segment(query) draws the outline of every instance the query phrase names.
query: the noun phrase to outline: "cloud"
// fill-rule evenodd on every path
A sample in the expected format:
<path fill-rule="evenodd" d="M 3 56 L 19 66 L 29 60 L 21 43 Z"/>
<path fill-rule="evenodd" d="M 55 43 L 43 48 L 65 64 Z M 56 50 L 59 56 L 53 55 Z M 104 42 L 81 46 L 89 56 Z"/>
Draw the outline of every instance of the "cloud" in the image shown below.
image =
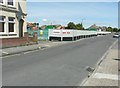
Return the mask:
<path fill-rule="evenodd" d="M 30 20 L 32 20 L 42 22 L 43 19 L 48 19 L 50 21 L 56 21 L 56 23 L 65 24 L 70 21 L 79 22 L 84 18 L 86 19 L 85 23 L 88 24 L 92 24 L 96 23 L 98 24 L 115 25 L 117 24 L 118 12 L 117 7 L 117 3 L 107 3 L 109 2 L 100 3 L 96 2 L 96 3 L 89 2 L 83 3 L 84 2 L 77 3 L 73 2 L 75 3 L 67 3 L 69 2 L 65 3 L 64 2 L 58 3 L 47 3 L 39 2 L 39 3 L 28 2 L 27 5 L 27 9 L 28 15 L 27 19 Z"/>

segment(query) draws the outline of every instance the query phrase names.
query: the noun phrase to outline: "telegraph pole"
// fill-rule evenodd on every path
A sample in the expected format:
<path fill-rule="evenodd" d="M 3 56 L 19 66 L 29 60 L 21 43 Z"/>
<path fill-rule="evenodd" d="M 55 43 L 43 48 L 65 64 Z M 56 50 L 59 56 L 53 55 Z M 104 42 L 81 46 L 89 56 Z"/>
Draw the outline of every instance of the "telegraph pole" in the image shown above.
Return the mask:
<path fill-rule="evenodd" d="M 86 18 L 82 19 L 81 23 L 82 27 L 83 30 L 83 22 L 85 19 Z"/>

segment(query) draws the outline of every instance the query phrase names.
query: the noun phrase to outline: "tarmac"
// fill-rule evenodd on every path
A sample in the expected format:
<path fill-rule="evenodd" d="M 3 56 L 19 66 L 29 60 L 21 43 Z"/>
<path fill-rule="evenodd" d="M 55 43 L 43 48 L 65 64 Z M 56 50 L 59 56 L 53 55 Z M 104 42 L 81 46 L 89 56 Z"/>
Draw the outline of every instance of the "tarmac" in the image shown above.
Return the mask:
<path fill-rule="evenodd" d="M 65 42 L 59 42 L 55 41 L 57 42 L 46 41 L 42 41 L 37 44 L 25 46 L 20 46 L 8 48 L 0 49 L 0 57 L 9 55 L 18 54 L 19 53 L 31 51 L 43 49 L 52 47 L 55 46 L 53 47 L 58 46 L 62 44 L 65 44 Z"/>
<path fill-rule="evenodd" d="M 120 81 L 120 75 L 117 73 L 119 72 L 118 69 L 118 64 L 120 60 L 120 58 L 118 58 L 118 50 L 119 52 L 118 45 L 118 41 L 117 43 L 115 42 L 109 49 L 99 62 L 97 64 L 96 68 L 93 73 L 90 74 L 90 77 L 86 78 L 81 85 L 82 86 L 115 86 L 120 87 L 119 83 Z"/>
<path fill-rule="evenodd" d="M 93 73 L 90 73 L 89 77 L 84 80 L 80 86 L 120 86 L 119 84 L 120 80 L 120 77 L 119 72 L 120 70 L 117 70 L 120 68 L 120 66 L 118 64 L 120 60 L 118 53 L 120 50 L 118 48 L 118 42 L 115 42 L 109 49 L 96 65 L 96 67 Z M 10 55 L 19 53 L 24 52 L 36 50 L 47 48 L 53 47 L 54 46 L 58 46 L 62 44 L 64 44 L 67 42 L 52 42 L 48 41 L 46 42 L 39 42 L 38 44 L 27 46 L 14 47 L 10 48 L 1 49 L 0 52 L 0 57 Z"/>
<path fill-rule="evenodd" d="M 8 48 L 0 49 L 0 57 L 6 56 L 9 55 L 18 54 L 24 52 L 32 51 L 42 49 L 53 47 L 61 45 L 67 43 L 71 43 L 67 41 L 68 42 L 62 41 L 63 42 L 55 41 L 39 41 L 38 44 L 36 44 L 25 46 L 20 46 L 12 47 Z M 84 38 L 79 40 L 78 40 L 75 42 L 80 41 L 85 39 L 89 39 L 88 38 Z M 95 37 L 90 37 L 93 38 Z M 100 37 L 99 35 L 98 37 Z M 74 41 L 73 40 L 73 42 L 74 42 Z"/>
<path fill-rule="evenodd" d="M 37 50 L 48 48 L 57 46 L 68 43 L 72 43 L 68 41 L 67 42 L 65 41 L 60 41 L 62 42 L 56 41 L 39 41 L 38 44 L 36 44 L 25 46 L 20 46 L 12 47 L 8 48 L 0 49 L 0 57 L 6 56 L 9 55 L 18 54 L 24 52 L 32 51 Z M 84 38 L 79 40 L 78 40 L 75 42 L 80 41 L 88 38 Z M 91 38 L 93 38 L 92 36 Z M 73 42 L 74 42 L 74 41 L 73 40 Z"/>

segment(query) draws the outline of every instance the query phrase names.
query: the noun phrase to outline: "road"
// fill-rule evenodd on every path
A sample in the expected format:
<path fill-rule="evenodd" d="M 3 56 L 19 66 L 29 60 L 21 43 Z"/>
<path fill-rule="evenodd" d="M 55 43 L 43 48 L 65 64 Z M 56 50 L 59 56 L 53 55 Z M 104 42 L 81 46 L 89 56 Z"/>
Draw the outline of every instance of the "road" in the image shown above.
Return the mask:
<path fill-rule="evenodd" d="M 3 86 L 74 86 L 79 84 L 88 76 L 88 72 L 85 69 L 86 66 L 89 66 L 94 67 L 95 65 L 108 49 L 113 43 L 116 39 L 113 39 L 111 34 L 106 36 L 98 37 L 87 39 L 82 40 L 75 42 L 73 42 L 56 47 L 48 48 L 50 49 L 41 50 L 34 52 L 31 53 L 18 55 L 10 57 L 3 58 L 2 63 L 2 73 L 3 81 Z"/>

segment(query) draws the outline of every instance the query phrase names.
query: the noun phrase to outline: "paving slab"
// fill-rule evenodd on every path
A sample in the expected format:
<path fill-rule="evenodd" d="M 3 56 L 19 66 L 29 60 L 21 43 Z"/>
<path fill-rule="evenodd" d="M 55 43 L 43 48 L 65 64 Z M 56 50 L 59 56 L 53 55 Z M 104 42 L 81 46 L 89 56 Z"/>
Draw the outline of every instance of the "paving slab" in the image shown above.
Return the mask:
<path fill-rule="evenodd" d="M 24 52 L 36 50 L 40 49 L 47 48 L 60 45 L 63 44 L 67 43 L 65 42 L 52 42 L 46 41 L 48 42 L 43 41 L 45 42 L 40 42 L 37 44 L 26 46 L 21 46 L 8 48 L 2 49 L 0 51 L 0 56 L 4 56 L 9 55 L 16 54 Z"/>
<path fill-rule="evenodd" d="M 118 81 L 120 81 L 120 75 L 118 73 L 118 61 L 119 63 L 118 56 L 118 49 L 116 48 L 111 48 L 108 53 L 106 57 L 105 57 L 103 61 L 94 72 L 84 83 L 83 86 L 118 86 Z M 116 43 L 113 47 L 117 46 L 117 45 Z"/>

